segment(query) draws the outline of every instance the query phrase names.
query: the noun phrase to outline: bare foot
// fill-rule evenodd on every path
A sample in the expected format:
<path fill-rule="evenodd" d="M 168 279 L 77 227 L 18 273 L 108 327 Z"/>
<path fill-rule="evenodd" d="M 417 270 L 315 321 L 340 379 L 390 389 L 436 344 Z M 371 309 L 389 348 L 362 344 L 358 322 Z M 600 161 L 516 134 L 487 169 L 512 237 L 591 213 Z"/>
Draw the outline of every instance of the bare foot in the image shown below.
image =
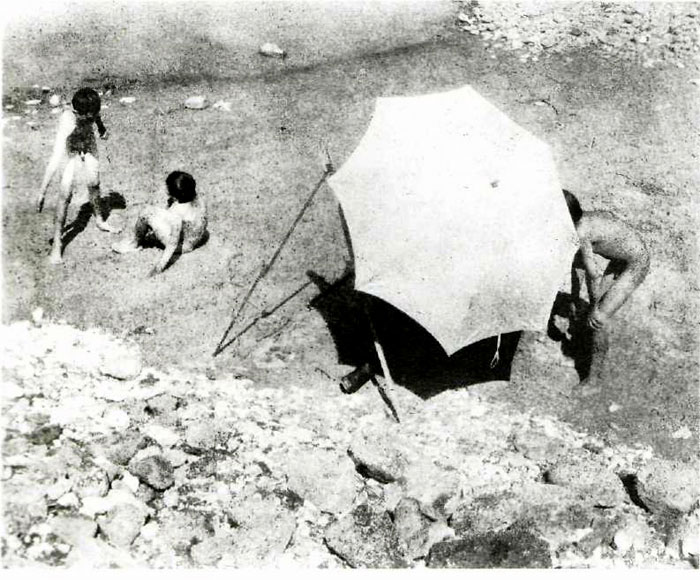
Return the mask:
<path fill-rule="evenodd" d="M 120 233 L 122 228 L 118 228 L 109 224 L 105 221 L 101 221 L 99 219 L 96 223 L 97 227 L 101 230 L 106 232 L 115 233 Z"/>
<path fill-rule="evenodd" d="M 141 247 L 137 244 L 135 240 L 131 239 L 125 239 L 112 245 L 111 247 L 114 252 L 122 254 L 127 253 L 133 252 L 141 250 Z"/>

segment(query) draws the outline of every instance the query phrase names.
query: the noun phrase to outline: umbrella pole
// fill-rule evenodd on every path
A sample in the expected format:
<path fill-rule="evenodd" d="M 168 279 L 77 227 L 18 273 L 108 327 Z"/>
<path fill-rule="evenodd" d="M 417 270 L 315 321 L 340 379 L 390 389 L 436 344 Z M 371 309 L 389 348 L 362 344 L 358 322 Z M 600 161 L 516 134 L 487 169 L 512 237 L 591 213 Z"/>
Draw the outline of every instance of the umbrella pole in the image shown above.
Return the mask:
<path fill-rule="evenodd" d="M 396 388 L 387 363 L 381 343 L 379 342 L 377 334 L 370 315 L 366 299 L 363 302 L 364 310 L 369 324 L 373 339 L 374 346 L 385 378 L 391 388 Z M 375 384 L 382 399 L 389 408 L 396 422 L 400 422 L 398 414 L 394 405 L 385 390 L 377 380 L 373 378 L 372 382 Z"/>

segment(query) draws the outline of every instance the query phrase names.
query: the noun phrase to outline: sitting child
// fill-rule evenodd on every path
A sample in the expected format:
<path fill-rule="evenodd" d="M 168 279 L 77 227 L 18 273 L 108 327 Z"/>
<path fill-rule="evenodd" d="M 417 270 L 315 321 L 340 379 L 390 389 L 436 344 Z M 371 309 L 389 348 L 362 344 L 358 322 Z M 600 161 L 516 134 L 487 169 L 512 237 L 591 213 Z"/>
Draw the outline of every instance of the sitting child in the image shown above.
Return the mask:
<path fill-rule="evenodd" d="M 156 242 L 165 247 L 162 256 L 151 272 L 152 275 L 162 272 L 170 263 L 176 253 L 187 253 L 199 246 L 205 241 L 207 233 L 207 218 L 204 200 L 196 193 L 196 182 L 190 174 L 180 171 L 173 171 L 166 179 L 168 197 L 167 208 L 148 206 L 141 211 L 134 225 L 133 234 L 112 246 L 113 252 L 124 253 L 140 250 L 144 245 Z"/>
<path fill-rule="evenodd" d="M 576 197 L 567 190 L 563 190 L 564 195 L 580 241 L 580 249 L 573 267 L 582 266 L 586 276 L 590 306 L 586 322 L 591 334 L 590 370 L 587 377 L 581 384 L 582 394 L 586 395 L 598 392 L 604 361 L 609 345 L 607 330 L 610 319 L 625 302 L 645 278 L 649 270 L 650 258 L 644 242 L 633 228 L 605 211 L 583 211 Z M 594 253 L 610 260 L 602 276 L 596 269 L 593 257 Z M 579 297 L 580 283 L 572 284 L 572 296 L 575 302 Z"/>
<path fill-rule="evenodd" d="M 96 220 L 97 228 L 111 233 L 117 231 L 105 221 L 106 213 L 100 197 L 99 167 L 97 145 L 94 134 L 95 125 L 102 139 L 107 139 L 107 131 L 100 117 L 101 100 L 97 92 L 90 88 L 81 88 L 72 97 L 72 109 L 64 111 L 60 118 L 52 155 L 46 169 L 37 198 L 37 211 L 42 211 L 48 186 L 59 167 L 64 164 L 58 201 L 56 205 L 53 244 L 50 259 L 51 263 L 58 264 L 62 262 L 63 234 L 68 209 L 73 191 L 78 184 L 85 183 Z"/>

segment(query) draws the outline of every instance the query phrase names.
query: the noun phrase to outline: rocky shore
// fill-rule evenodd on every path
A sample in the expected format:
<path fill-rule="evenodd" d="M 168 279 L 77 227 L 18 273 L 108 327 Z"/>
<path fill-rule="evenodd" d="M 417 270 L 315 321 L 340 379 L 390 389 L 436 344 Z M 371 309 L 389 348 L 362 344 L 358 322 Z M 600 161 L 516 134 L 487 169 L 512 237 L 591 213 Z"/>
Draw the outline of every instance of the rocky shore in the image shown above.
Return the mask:
<path fill-rule="evenodd" d="M 536 60 L 551 54 L 583 49 L 598 50 L 607 58 L 635 61 L 647 68 L 670 65 L 682 68 L 697 64 L 700 53 L 700 4 L 691 2 L 559 2 L 537 1 L 520 2 L 461 2 L 456 25 L 467 33 L 479 36 L 491 48 L 494 59 L 503 50 L 516 52 L 522 61 Z"/>
<path fill-rule="evenodd" d="M 425 402 L 401 388 L 390 392 L 402 421 L 397 424 L 371 385 L 348 397 L 326 376 L 305 384 L 288 383 L 280 372 L 277 384 L 255 384 L 244 367 L 229 375 L 143 368 L 138 346 L 95 330 L 82 331 L 38 318 L 3 327 L 3 508 L 2 556 L 5 566 L 176 567 L 596 567 L 698 567 L 698 500 L 695 465 L 666 462 L 649 449 L 613 446 L 549 418 L 513 413 L 482 399 L 476 389 L 449 391 Z"/>

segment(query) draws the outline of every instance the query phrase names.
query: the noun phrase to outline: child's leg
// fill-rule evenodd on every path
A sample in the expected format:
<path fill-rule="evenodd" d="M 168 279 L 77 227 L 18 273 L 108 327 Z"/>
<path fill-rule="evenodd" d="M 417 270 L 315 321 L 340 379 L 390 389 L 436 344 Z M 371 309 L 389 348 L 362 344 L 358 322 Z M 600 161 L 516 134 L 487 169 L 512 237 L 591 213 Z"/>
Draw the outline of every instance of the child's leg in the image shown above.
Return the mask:
<path fill-rule="evenodd" d="M 99 163 L 96 157 L 89 153 L 86 153 L 82 162 L 85 173 L 85 178 L 90 200 L 96 220 L 96 224 L 99 229 L 109 232 L 118 233 L 120 230 L 108 224 L 105 219 L 106 212 L 104 207 L 104 203 L 100 195 Z"/>
<path fill-rule="evenodd" d="M 52 250 L 50 256 L 50 262 L 53 264 L 58 264 L 62 262 L 62 237 L 66 219 L 68 207 L 71 199 L 78 159 L 74 157 L 69 160 L 65 168 L 63 173 L 59 191 L 59 197 L 57 201 L 54 225 L 54 233 Z"/>
<path fill-rule="evenodd" d="M 606 270 L 603 282 L 604 288 L 609 284 L 608 288 L 595 307 L 604 313 L 609 317 L 614 315 L 644 279 L 648 271 L 649 265 L 649 258 L 645 255 L 643 259 L 629 264 L 611 263 Z M 603 327 L 596 330 L 590 329 L 591 339 L 590 369 L 587 377 L 581 384 L 583 396 L 596 393 L 600 390 L 599 384 L 603 374 L 604 364 L 609 348 L 609 335 L 607 327 Z"/>

